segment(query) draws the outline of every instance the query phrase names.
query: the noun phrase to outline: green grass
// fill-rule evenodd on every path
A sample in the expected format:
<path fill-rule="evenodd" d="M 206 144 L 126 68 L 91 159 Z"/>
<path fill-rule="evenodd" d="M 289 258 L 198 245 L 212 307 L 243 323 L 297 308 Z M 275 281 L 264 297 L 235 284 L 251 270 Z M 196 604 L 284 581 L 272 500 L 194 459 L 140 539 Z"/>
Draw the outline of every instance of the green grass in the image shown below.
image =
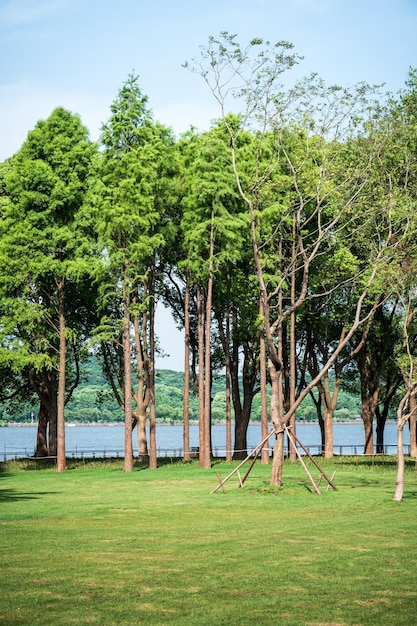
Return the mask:
<path fill-rule="evenodd" d="M 326 491 L 322 481 L 322 496 L 315 495 L 300 465 L 285 465 L 284 486 L 278 490 L 268 487 L 270 467 L 256 464 L 243 488 L 237 488 L 236 476 L 226 483 L 227 494 L 209 492 L 217 485 L 216 469 L 224 478 L 234 465 L 218 462 L 208 471 L 193 463 L 168 462 L 154 471 L 138 467 L 130 475 L 122 472 L 122 461 L 81 463 L 70 461 L 68 470 L 61 475 L 39 463 L 3 463 L 0 467 L 0 551 L 1 567 L 0 624 L 18 624 L 171 625 L 315 625 L 405 625 L 416 624 L 417 599 L 416 568 L 417 475 L 414 462 L 408 461 L 404 501 L 398 504 L 392 501 L 395 483 L 395 460 L 355 458 L 322 462 L 328 475 L 336 469 L 337 491 Z"/>

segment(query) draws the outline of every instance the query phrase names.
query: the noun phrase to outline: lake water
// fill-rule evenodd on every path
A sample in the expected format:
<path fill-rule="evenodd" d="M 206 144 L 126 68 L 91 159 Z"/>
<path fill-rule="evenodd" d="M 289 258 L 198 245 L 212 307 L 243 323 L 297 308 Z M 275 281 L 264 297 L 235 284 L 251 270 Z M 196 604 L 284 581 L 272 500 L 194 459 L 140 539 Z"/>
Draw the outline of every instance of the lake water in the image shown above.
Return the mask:
<path fill-rule="evenodd" d="M 115 456 L 123 456 L 124 442 L 124 426 L 91 425 L 81 426 L 71 425 L 66 427 L 66 452 L 68 457 Z M 0 427 L 0 459 L 3 460 L 33 455 L 36 441 L 37 426 L 28 425 L 19 427 Z M 347 424 L 334 424 L 334 454 L 363 454 L 364 436 L 363 425 L 359 422 Z M 183 431 L 182 426 L 157 425 L 156 434 L 158 456 L 183 456 Z M 297 424 L 296 431 L 297 436 L 313 455 L 319 453 L 321 442 L 319 424 L 310 423 L 308 424 Z M 212 429 L 212 446 L 214 456 L 225 456 L 225 425 L 215 425 Z M 385 454 L 396 454 L 396 424 L 389 423 L 385 428 Z M 248 452 L 262 441 L 260 425 L 250 425 L 248 429 Z M 190 428 L 190 447 L 199 447 L 198 426 L 193 424 Z M 406 449 L 409 444 L 409 430 L 405 427 L 404 434 Z M 137 438 L 135 429 L 133 438 L 135 455 L 137 453 Z M 270 447 L 273 448 L 273 437 L 270 437 Z"/>

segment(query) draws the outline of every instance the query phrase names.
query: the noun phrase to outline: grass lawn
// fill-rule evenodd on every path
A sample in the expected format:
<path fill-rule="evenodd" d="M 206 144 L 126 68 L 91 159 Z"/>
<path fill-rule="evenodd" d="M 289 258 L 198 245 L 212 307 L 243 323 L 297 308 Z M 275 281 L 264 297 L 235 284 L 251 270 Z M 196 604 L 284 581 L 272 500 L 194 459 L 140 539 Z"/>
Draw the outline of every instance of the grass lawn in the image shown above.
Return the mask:
<path fill-rule="evenodd" d="M 227 493 L 209 493 L 217 485 L 216 469 L 224 478 L 236 464 L 217 463 L 208 471 L 194 463 L 166 463 L 154 471 L 137 467 L 130 475 L 122 472 L 122 461 L 85 463 L 69 461 L 67 472 L 57 474 L 53 468 L 31 469 L 23 463 L 0 463 L 0 538 L 1 564 L 0 625 L 74 624 L 117 625 L 288 625 L 411 625 L 417 623 L 416 549 L 417 499 L 417 475 L 414 462 L 408 460 L 403 503 L 393 502 L 396 468 L 395 459 L 374 460 L 362 457 L 321 462 L 328 475 L 336 470 L 336 492 L 321 483 L 322 496 L 316 495 L 299 463 L 285 466 L 284 487 L 275 490 L 268 487 L 270 467 L 256 463 L 243 488 L 238 488 L 236 475 L 226 485 Z M 318 470 L 311 468 L 316 479 Z"/>

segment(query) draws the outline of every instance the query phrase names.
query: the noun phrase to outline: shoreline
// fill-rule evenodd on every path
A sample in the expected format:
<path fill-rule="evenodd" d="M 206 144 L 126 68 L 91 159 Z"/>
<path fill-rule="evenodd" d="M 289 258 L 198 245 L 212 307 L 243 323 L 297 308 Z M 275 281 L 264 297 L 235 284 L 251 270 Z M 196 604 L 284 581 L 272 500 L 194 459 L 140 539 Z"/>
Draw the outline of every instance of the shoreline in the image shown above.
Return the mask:
<path fill-rule="evenodd" d="M 96 422 L 84 423 L 70 422 L 65 424 L 66 427 L 109 427 L 124 426 L 124 421 L 119 422 Z M 37 422 L 26 422 L 22 423 L 16 422 L 10 422 L 8 423 L 0 424 L 0 427 L 6 428 L 14 428 L 37 427 Z M 356 418 L 356 419 L 340 421 L 333 421 L 333 425 L 343 425 L 364 424 L 361 419 Z M 182 422 L 175 423 L 157 422 L 156 426 L 165 428 L 182 426 Z M 296 421 L 296 425 L 309 426 L 316 426 L 320 423 L 317 421 Z M 227 422 L 223 421 L 222 421 L 212 423 L 212 426 L 225 426 Z M 253 426 L 260 425 L 260 421 L 250 421 L 248 425 Z M 396 419 L 392 420 L 386 420 L 386 424 L 397 424 Z M 198 421 L 191 421 L 189 426 L 198 426 Z M 376 419 L 373 424 L 376 425 Z M 234 426 L 234 422 L 232 422 L 232 427 Z"/>

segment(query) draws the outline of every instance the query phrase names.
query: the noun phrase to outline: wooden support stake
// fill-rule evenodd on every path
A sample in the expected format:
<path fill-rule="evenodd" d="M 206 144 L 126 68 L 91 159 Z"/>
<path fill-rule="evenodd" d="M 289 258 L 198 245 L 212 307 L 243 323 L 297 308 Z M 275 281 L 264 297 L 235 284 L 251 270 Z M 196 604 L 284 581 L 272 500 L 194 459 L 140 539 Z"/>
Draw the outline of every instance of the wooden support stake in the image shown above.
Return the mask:
<path fill-rule="evenodd" d="M 216 469 L 216 474 L 219 481 L 219 487 L 221 486 L 222 489 L 224 494 L 226 494 L 226 490 L 225 489 L 224 484 L 220 476 L 218 471 Z"/>
<path fill-rule="evenodd" d="M 250 466 L 246 472 L 244 476 L 240 486 L 243 486 L 243 484 L 246 480 L 256 461 L 260 452 L 261 452 L 262 448 L 258 446 L 258 448 L 255 454 Z"/>
<path fill-rule="evenodd" d="M 331 477 L 332 482 L 336 474 L 336 471 L 334 471 Z M 328 491 L 331 485 L 330 484 L 329 482 L 326 488 L 326 492 Z"/>
<path fill-rule="evenodd" d="M 295 434 L 295 433 L 291 432 L 291 434 L 299 445 L 310 459 L 312 462 L 321 473 L 331 487 L 335 490 L 337 490 L 336 486 L 333 484 L 332 479 L 328 477 L 317 462 L 311 455 L 310 453 L 305 447 Z"/>
<path fill-rule="evenodd" d="M 293 433 L 289 431 L 289 429 L 285 425 L 285 430 L 290 441 L 293 446 L 296 453 L 308 477 L 314 488 L 314 489 L 318 495 L 321 495 L 321 493 L 313 478 L 299 452 L 295 443 L 295 440 L 293 439 L 294 435 Z"/>
<path fill-rule="evenodd" d="M 239 485 L 241 488 L 243 484 L 241 476 L 239 470 L 237 473 L 239 480 Z"/>
<path fill-rule="evenodd" d="M 218 489 L 242 467 L 251 457 L 254 452 L 259 449 L 262 448 L 265 443 L 269 438 L 275 431 L 275 428 L 270 430 L 267 436 L 263 439 L 261 443 L 256 446 L 248 456 L 231 472 L 225 478 L 222 482 L 222 484 L 217 485 L 211 492 L 211 494 L 215 493 Z"/>

